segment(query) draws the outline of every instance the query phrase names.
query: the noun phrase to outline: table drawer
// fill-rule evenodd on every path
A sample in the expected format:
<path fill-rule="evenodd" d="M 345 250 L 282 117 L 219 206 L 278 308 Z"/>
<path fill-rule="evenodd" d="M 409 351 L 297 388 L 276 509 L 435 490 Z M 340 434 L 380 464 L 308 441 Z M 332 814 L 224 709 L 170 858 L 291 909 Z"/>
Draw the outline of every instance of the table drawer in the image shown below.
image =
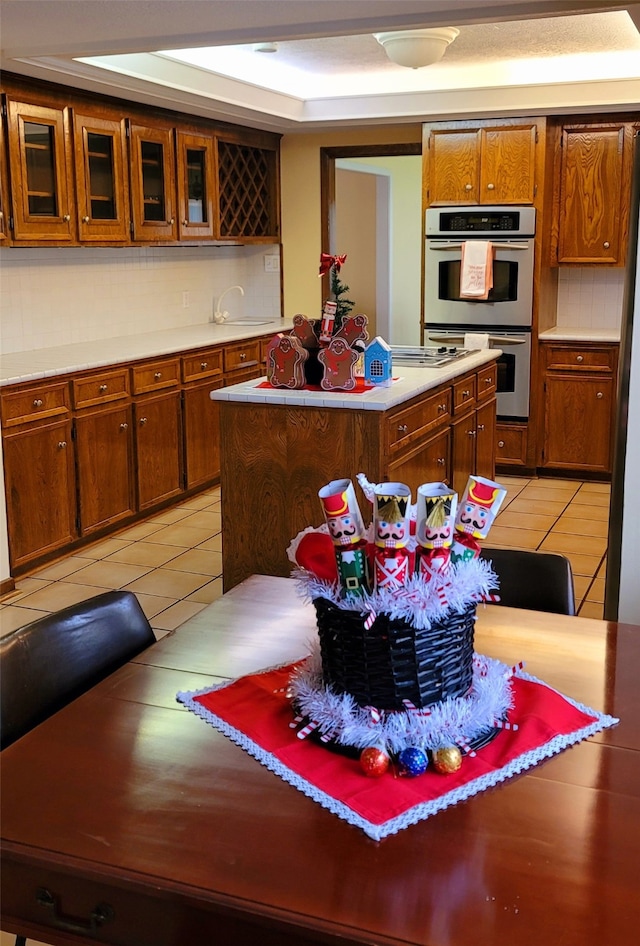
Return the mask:
<path fill-rule="evenodd" d="M 2 395 L 1 402 L 2 421 L 5 427 L 11 427 L 66 415 L 69 411 L 70 405 L 69 385 L 67 381 L 53 381 L 25 389 L 21 388 Z"/>
<path fill-rule="evenodd" d="M 74 379 L 72 383 L 74 406 L 79 409 L 128 398 L 129 394 L 129 369 L 124 367 L 119 369 L 88 376 L 78 379 Z"/>
<path fill-rule="evenodd" d="M 477 389 L 476 394 L 478 402 L 485 400 L 495 395 L 497 388 L 497 364 L 494 362 L 478 370 L 477 377 Z"/>
<path fill-rule="evenodd" d="M 424 399 L 412 406 L 393 412 L 386 422 L 386 434 L 389 451 L 397 451 L 412 443 L 431 432 L 436 427 L 450 420 L 451 416 L 451 390 L 448 386 L 440 392 Z"/>
<path fill-rule="evenodd" d="M 214 377 L 222 375 L 224 368 L 222 347 L 214 349 L 204 350 L 182 358 L 182 380 L 186 383 Z"/>
<path fill-rule="evenodd" d="M 453 413 L 458 414 L 475 404 L 477 392 L 477 378 L 475 374 L 466 376 L 453 384 Z"/>
<path fill-rule="evenodd" d="M 224 351 L 224 364 L 225 372 L 231 372 L 245 369 L 251 366 L 258 364 L 260 360 L 260 345 L 259 340 L 255 340 L 226 347 Z"/>
<path fill-rule="evenodd" d="M 178 386 L 180 382 L 180 360 L 176 359 L 164 360 L 137 366 L 132 369 L 133 381 L 133 393 L 136 395 L 153 392 Z"/>
<path fill-rule="evenodd" d="M 617 363 L 618 351 L 618 346 L 612 345 L 593 346 L 589 345 L 565 346 L 543 343 L 543 349 L 546 353 L 546 365 L 549 370 L 567 370 L 602 371 L 608 373 L 615 372 Z"/>

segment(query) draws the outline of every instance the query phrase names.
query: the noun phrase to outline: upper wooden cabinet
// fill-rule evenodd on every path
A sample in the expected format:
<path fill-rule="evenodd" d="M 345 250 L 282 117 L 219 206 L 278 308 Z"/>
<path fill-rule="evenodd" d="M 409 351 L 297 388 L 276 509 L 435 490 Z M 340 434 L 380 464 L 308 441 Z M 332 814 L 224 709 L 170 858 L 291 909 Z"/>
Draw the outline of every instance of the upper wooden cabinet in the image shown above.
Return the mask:
<path fill-rule="evenodd" d="M 172 129 L 160 127 L 138 125 L 132 122 L 129 127 L 133 239 L 137 241 L 173 241 L 177 239 L 175 165 Z"/>
<path fill-rule="evenodd" d="M 626 253 L 629 207 L 629 196 L 634 124 L 630 122 L 602 122 L 565 124 L 560 128 L 554 192 L 555 219 L 552 263 L 603 264 L 624 266 Z"/>
<path fill-rule="evenodd" d="M 276 149 L 258 146 L 247 143 L 218 139 L 218 167 L 220 239 L 241 239 L 245 242 L 273 241 L 279 239 L 279 220 L 278 157 Z"/>
<path fill-rule="evenodd" d="M 544 119 L 535 122 L 501 123 L 462 122 L 456 123 L 431 123 L 423 125 L 423 151 L 425 166 L 426 205 L 497 204 L 532 204 L 536 193 L 536 149 L 538 126 Z"/>
<path fill-rule="evenodd" d="M 53 108 L 21 102 L 8 98 L 6 102 L 9 154 L 12 184 L 12 199 L 13 237 L 15 241 L 70 242 L 75 238 L 75 209 L 72 203 L 73 182 L 70 155 L 69 112 L 68 108 Z"/>
<path fill-rule="evenodd" d="M 124 120 L 101 118 L 87 115 L 74 111 L 73 116 L 73 131 L 76 175 L 79 237 L 82 242 L 127 241 L 129 237 L 129 205 L 125 124 Z"/>
<path fill-rule="evenodd" d="M 217 196 L 215 156 L 215 141 L 213 137 L 196 136 L 177 131 L 177 177 L 179 214 L 178 221 L 179 240 L 190 240 L 212 238 L 216 236 L 216 212 Z"/>

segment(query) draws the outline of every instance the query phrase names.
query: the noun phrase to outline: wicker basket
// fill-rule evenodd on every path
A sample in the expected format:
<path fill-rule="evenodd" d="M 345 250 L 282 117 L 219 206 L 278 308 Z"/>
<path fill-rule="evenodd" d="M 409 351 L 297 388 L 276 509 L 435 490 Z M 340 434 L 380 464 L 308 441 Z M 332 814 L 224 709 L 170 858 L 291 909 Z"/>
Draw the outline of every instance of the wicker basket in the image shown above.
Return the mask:
<path fill-rule="evenodd" d="M 339 693 L 348 692 L 360 706 L 371 706 L 386 710 L 401 710 L 405 708 L 403 701 L 407 700 L 419 708 L 427 707 L 448 698 L 464 696 L 473 681 L 473 639 L 475 619 L 475 604 L 460 614 L 452 614 L 443 623 L 435 624 L 429 629 L 417 629 L 400 620 L 390 620 L 386 614 L 379 614 L 369 629 L 364 627 L 364 618 L 359 612 L 341 609 L 322 597 L 315 601 L 324 683 Z"/>

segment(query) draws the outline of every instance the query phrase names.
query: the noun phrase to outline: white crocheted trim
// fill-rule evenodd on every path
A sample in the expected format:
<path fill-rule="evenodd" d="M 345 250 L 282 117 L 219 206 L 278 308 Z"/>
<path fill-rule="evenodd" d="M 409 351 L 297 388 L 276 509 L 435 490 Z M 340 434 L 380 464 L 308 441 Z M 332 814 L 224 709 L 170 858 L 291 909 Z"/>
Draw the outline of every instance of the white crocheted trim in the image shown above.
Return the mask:
<path fill-rule="evenodd" d="M 322 791 L 282 763 L 271 753 L 260 746 L 240 731 L 195 701 L 196 697 L 230 686 L 235 681 L 227 681 L 215 687 L 208 687 L 198 691 L 177 693 L 177 699 L 199 716 L 246 751 L 268 769 L 298 790 L 347 822 L 359 828 L 372 839 L 378 841 L 405 828 L 428 818 L 440 811 L 459 803 L 528 769 L 568 747 L 618 723 L 619 719 L 598 712 L 569 698 L 536 678 L 518 670 L 516 675 L 546 687 L 583 712 L 595 718 L 594 722 L 569 734 L 556 736 L 540 747 L 525 753 L 495 772 L 488 773 L 433 800 L 416 805 L 402 814 L 379 825 L 368 821 L 348 806 Z"/>

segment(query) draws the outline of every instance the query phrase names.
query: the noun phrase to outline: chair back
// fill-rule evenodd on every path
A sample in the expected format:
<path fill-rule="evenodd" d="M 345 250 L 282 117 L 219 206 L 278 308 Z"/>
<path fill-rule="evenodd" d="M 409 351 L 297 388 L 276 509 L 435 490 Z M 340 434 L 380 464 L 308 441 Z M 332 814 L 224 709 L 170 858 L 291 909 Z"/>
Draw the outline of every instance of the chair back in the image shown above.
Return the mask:
<path fill-rule="evenodd" d="M 491 562 L 500 583 L 499 592 L 500 604 L 512 607 L 570 615 L 575 615 L 575 600 L 572 570 L 569 560 L 562 554 L 486 547 L 481 549 L 481 557 Z"/>
<path fill-rule="evenodd" d="M 135 595 L 125 591 L 112 591 L 91 598 L 76 605 L 48 615 L 14 631 L 0 640 L 0 745 L 3 749 L 155 642 L 153 631 Z"/>

